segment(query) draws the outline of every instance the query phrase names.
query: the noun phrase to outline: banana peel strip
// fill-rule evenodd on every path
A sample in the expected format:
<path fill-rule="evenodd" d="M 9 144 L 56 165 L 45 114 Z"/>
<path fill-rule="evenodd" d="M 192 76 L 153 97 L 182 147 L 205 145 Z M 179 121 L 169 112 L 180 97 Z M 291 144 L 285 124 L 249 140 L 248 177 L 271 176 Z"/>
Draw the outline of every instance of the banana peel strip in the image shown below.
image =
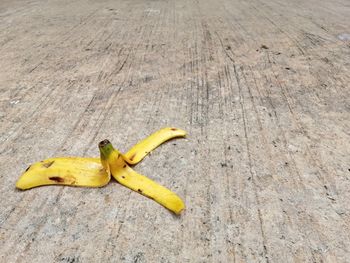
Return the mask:
<path fill-rule="evenodd" d="M 183 130 L 176 128 L 167 127 L 159 130 L 155 132 L 143 140 L 139 142 L 130 149 L 124 156 L 124 160 L 128 163 L 133 165 L 139 162 L 148 154 L 153 150 L 163 143 L 171 139 L 178 137 L 185 137 L 187 133 Z"/>
<path fill-rule="evenodd" d="M 57 158 L 51 158 L 34 164 L 29 167 L 16 183 L 16 187 L 23 190 L 44 185 L 64 185 L 90 187 L 102 187 L 109 183 L 111 177 L 104 169 L 99 159 L 94 158 L 72 157 L 59 157 Z"/>
<path fill-rule="evenodd" d="M 182 200 L 175 194 L 166 188 L 154 182 L 148 178 L 135 172 L 128 164 L 134 165 L 141 161 L 145 156 L 164 142 L 173 138 L 186 136 L 186 132 L 180 129 L 168 127 L 159 130 L 135 145 L 124 155 L 115 150 L 119 155 L 119 159 L 115 160 L 115 164 L 106 161 L 101 152 L 101 158 L 71 157 L 60 157 L 47 159 L 33 164 L 25 171 L 16 183 L 17 188 L 24 190 L 43 185 L 62 185 L 92 187 L 101 187 L 106 185 L 110 180 L 111 175 L 121 184 L 150 198 L 153 199 L 178 215 L 184 207 Z M 114 168 L 114 173 L 109 169 Z"/>

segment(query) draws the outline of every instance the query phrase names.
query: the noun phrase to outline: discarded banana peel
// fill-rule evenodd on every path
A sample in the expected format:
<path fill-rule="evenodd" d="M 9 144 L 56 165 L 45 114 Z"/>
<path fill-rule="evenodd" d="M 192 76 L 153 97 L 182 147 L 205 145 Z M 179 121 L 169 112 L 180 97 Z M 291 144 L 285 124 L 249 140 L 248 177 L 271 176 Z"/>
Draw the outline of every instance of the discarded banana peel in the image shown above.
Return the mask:
<path fill-rule="evenodd" d="M 118 150 L 114 149 L 112 145 L 107 139 L 99 143 L 99 147 L 101 156 L 101 162 L 107 172 L 111 175 L 121 184 L 141 194 L 154 200 L 168 209 L 177 214 L 179 214 L 183 210 L 185 206 L 182 200 L 176 194 L 172 192 L 168 189 L 158 184 L 145 176 L 141 175 L 136 172 L 127 164 L 122 155 Z"/>
<path fill-rule="evenodd" d="M 51 158 L 31 165 L 22 175 L 16 184 L 17 188 L 24 190 L 43 185 L 51 185 L 55 184 L 62 185 L 80 186 L 87 187 L 101 187 L 108 183 L 111 178 L 104 174 L 104 171 L 99 158 L 69 157 L 60 157 L 56 158 Z M 122 156 L 127 163 L 132 164 L 136 164 L 142 160 L 145 156 L 165 141 L 178 137 L 182 137 L 186 136 L 186 132 L 180 129 L 167 127 L 157 131 L 138 143 L 129 150 L 126 154 Z"/>
<path fill-rule="evenodd" d="M 16 183 L 17 188 L 24 190 L 43 185 L 62 185 L 92 187 L 101 187 L 105 185 L 110 181 L 111 175 L 120 183 L 129 188 L 153 199 L 178 215 L 184 207 L 182 200 L 175 194 L 166 188 L 154 182 L 146 177 L 135 172 L 128 164 L 134 165 L 139 162 L 154 149 L 164 142 L 173 138 L 186 136 L 186 132 L 176 128 L 163 128 L 138 143 L 134 146 L 124 155 L 113 149 L 113 154 L 107 156 L 102 154 L 104 148 L 102 142 L 99 144 L 101 158 L 69 157 L 63 157 L 51 158 L 31 165 L 22 175 Z M 119 154 L 119 158 L 114 159 L 115 153 Z"/>

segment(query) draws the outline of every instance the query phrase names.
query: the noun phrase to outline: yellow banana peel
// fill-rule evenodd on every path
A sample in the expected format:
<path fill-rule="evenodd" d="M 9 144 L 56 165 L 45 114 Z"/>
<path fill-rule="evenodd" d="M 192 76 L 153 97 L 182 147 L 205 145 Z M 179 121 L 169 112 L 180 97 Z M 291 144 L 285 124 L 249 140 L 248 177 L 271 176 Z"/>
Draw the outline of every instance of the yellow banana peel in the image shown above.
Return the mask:
<path fill-rule="evenodd" d="M 112 145 L 107 139 L 99 143 L 99 147 L 101 155 L 101 161 L 103 164 L 106 171 L 110 174 L 121 184 L 141 194 L 154 200 L 166 208 L 177 214 L 181 213 L 185 206 L 183 200 L 174 193 L 165 187 L 140 174 L 135 171 L 127 164 L 122 155 L 118 150 L 114 149 Z"/>
<path fill-rule="evenodd" d="M 144 157 L 157 147 L 164 142 L 173 138 L 186 136 L 186 132 L 180 129 L 167 127 L 160 130 L 154 133 L 134 146 L 124 155 L 113 149 L 113 154 L 106 156 L 103 152 L 106 146 L 101 142 L 99 145 L 101 158 L 71 157 L 63 157 L 51 158 L 31 165 L 22 175 L 16 183 L 17 188 L 24 190 L 43 185 L 62 185 L 92 187 L 101 187 L 109 183 L 111 175 L 121 184 L 154 200 L 178 215 L 184 207 L 182 200 L 175 194 L 166 188 L 154 182 L 146 177 L 135 172 L 128 164 L 134 165 L 141 161 Z M 113 147 L 109 142 L 109 146 Z"/>

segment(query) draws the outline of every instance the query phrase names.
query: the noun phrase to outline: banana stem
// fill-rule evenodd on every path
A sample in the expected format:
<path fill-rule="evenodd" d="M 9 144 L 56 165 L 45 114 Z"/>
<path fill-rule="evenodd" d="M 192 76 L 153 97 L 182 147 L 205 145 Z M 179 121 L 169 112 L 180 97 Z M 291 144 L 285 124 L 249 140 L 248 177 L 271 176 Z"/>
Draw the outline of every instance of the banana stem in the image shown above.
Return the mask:
<path fill-rule="evenodd" d="M 105 139 L 106 140 L 101 141 L 98 146 L 99 146 L 100 151 L 101 159 L 106 160 L 107 160 L 109 156 L 114 150 L 113 146 L 112 145 L 109 140 Z"/>

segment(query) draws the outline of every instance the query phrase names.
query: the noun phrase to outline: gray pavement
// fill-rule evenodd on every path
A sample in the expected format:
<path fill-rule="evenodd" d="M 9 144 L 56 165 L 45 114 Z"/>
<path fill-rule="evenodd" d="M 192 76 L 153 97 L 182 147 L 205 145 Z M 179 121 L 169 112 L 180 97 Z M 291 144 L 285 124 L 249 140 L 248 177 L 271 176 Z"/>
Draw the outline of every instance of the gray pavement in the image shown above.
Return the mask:
<path fill-rule="evenodd" d="M 251 0 L 187 0 L 103 0 L 99 1 L 35 0 L 2 0 L 0 4 L 0 165 L 0 252 L 1 262 L 190 262 L 349 262 L 350 254 L 350 99 L 350 39 L 350 6 L 347 0 L 323 1 Z M 137 171 L 170 188 L 185 200 L 187 209 L 179 218 L 156 203 L 114 182 L 100 189 L 52 186 L 23 191 L 15 190 L 15 182 L 27 166 L 36 161 L 55 156 L 98 156 L 97 142 L 107 138 L 123 152 L 143 138 L 165 125 L 185 129 L 190 135 L 185 139 L 177 139 L 163 145 L 135 167 Z"/>

